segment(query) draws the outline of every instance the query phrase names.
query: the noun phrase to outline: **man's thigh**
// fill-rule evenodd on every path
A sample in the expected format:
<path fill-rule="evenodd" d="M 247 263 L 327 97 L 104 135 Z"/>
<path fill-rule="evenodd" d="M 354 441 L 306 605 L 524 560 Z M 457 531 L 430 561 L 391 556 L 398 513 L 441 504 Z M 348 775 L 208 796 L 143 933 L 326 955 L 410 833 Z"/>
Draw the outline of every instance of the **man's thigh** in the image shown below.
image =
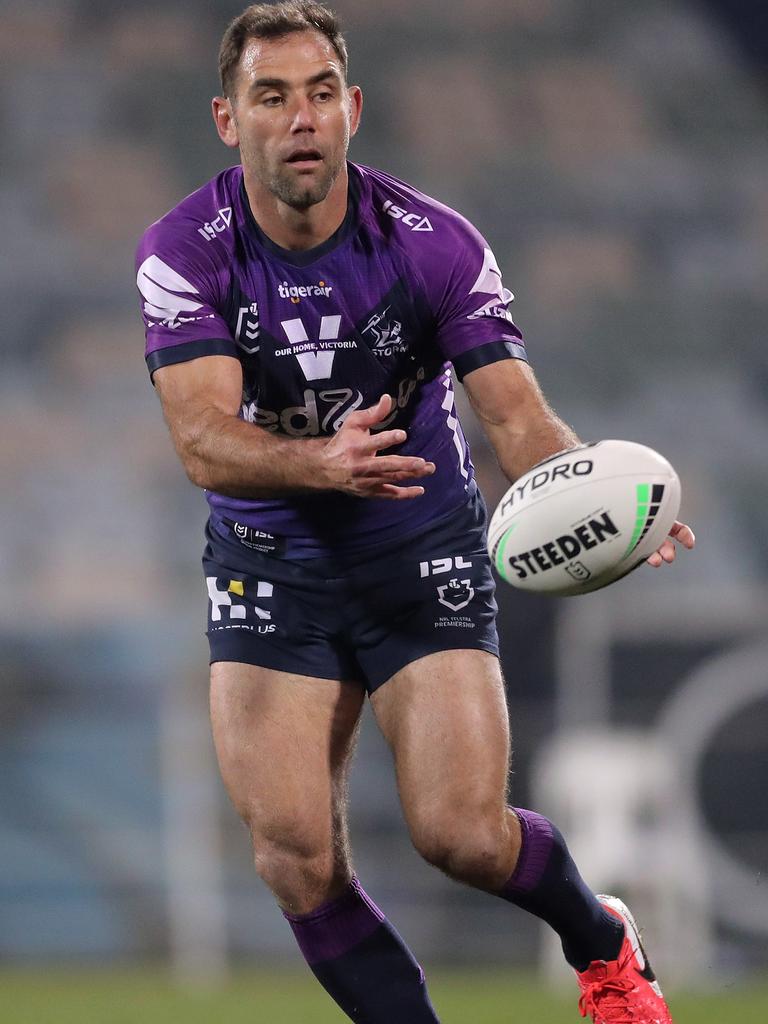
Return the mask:
<path fill-rule="evenodd" d="M 286 855 L 298 859 L 322 858 L 335 851 L 343 861 L 346 832 L 345 811 L 346 775 L 353 750 L 364 694 L 361 685 L 289 674 L 247 664 L 218 661 L 211 666 L 210 708 L 214 740 L 222 777 L 232 801 L 253 835 L 254 846 L 273 850 L 277 857 Z"/>
<path fill-rule="evenodd" d="M 410 663 L 444 652 L 470 650 L 498 655 L 495 588 L 485 537 L 485 507 L 479 494 L 471 503 L 418 536 L 406 539 L 396 548 L 371 558 L 350 573 L 347 612 L 348 634 L 371 694 Z"/>
<path fill-rule="evenodd" d="M 427 816 L 442 817 L 467 811 L 506 815 L 510 745 L 507 705 L 498 658 L 481 650 L 451 650 L 432 654 L 405 666 L 372 695 L 371 702 L 380 727 L 394 753 L 401 800 L 406 818 L 412 827 Z"/>

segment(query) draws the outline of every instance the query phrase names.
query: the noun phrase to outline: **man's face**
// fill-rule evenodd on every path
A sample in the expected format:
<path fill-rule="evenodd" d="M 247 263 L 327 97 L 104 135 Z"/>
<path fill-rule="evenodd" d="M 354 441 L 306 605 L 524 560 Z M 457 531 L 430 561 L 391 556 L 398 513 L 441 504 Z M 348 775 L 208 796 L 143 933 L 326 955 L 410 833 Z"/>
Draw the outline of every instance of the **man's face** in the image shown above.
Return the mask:
<path fill-rule="evenodd" d="M 361 104 L 360 89 L 346 87 L 340 60 L 331 43 L 319 32 L 307 31 L 272 40 L 250 39 L 244 48 L 237 71 L 234 95 L 230 98 L 231 122 L 223 131 L 221 115 L 216 115 L 220 136 L 230 145 L 239 145 L 242 163 L 251 182 L 256 182 L 287 205 L 297 209 L 305 209 L 324 200 L 344 165 L 350 138 L 358 128 Z"/>

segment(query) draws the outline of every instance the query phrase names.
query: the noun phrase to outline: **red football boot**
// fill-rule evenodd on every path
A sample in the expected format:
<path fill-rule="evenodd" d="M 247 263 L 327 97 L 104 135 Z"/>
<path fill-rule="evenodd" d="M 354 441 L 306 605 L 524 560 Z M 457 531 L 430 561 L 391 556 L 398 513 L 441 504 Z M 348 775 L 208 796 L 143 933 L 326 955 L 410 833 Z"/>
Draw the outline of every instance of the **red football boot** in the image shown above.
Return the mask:
<path fill-rule="evenodd" d="M 581 992 L 579 1007 L 582 1018 L 590 1015 L 594 1024 L 672 1024 L 672 1019 L 659 986 L 641 943 L 638 929 L 627 907 L 617 897 L 598 895 L 598 899 L 604 907 L 620 919 L 625 927 L 625 936 L 616 961 L 593 961 L 585 971 L 576 973 Z"/>

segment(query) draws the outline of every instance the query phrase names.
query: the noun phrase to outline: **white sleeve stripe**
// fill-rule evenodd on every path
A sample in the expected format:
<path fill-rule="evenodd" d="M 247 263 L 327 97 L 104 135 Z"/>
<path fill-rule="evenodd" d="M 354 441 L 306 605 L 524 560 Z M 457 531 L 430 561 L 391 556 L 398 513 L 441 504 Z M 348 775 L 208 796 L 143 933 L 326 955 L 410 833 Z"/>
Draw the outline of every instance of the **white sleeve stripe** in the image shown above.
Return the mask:
<path fill-rule="evenodd" d="M 143 261 L 138 271 L 137 280 L 146 276 L 163 287 L 172 291 L 190 292 L 194 294 L 198 294 L 198 289 L 175 271 L 154 253 Z"/>
<path fill-rule="evenodd" d="M 151 317 L 162 320 L 172 319 L 175 320 L 181 312 L 187 312 L 202 308 L 199 304 L 194 304 L 188 307 L 180 306 L 176 305 L 172 306 L 158 306 L 146 301 L 143 308 L 146 314 Z M 198 317 L 193 320 L 202 319 Z"/>
<path fill-rule="evenodd" d="M 177 311 L 193 311 L 201 308 L 203 303 L 176 295 L 165 290 L 145 279 L 139 286 L 141 292 L 146 301 L 145 308 L 151 306 L 169 309 Z"/>
<path fill-rule="evenodd" d="M 472 287 L 469 294 L 478 292 L 486 294 L 501 294 L 502 286 L 502 276 L 493 252 L 490 248 L 484 248 L 483 253 L 483 263 L 477 278 Z"/>
<path fill-rule="evenodd" d="M 184 311 L 189 312 L 202 308 L 202 303 L 173 293 L 180 292 L 199 294 L 197 288 L 178 274 L 158 257 L 153 254 L 142 263 L 137 274 L 137 285 L 146 302 L 145 311 L 154 315 L 172 315 Z"/>

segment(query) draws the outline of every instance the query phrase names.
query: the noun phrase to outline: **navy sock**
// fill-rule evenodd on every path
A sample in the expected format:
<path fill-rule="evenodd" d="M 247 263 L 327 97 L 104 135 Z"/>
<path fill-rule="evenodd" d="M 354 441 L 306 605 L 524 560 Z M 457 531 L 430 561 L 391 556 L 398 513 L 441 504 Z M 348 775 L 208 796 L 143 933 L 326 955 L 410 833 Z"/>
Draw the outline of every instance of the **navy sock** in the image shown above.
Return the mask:
<path fill-rule="evenodd" d="M 518 862 L 512 875 L 499 893 L 502 897 L 547 922 L 560 935 L 566 960 L 578 971 L 584 971 L 593 960 L 615 960 L 618 956 L 624 936 L 623 924 L 601 904 L 582 879 L 560 832 L 547 818 L 528 810 L 512 808 L 521 824 L 522 844 Z"/>
<path fill-rule="evenodd" d="M 310 913 L 301 915 L 285 913 L 301 950 L 315 976 L 343 1011 L 358 1024 L 391 1024 L 396 1021 L 406 1024 L 439 1024 L 439 1020 L 430 1002 L 422 969 L 398 934 L 363 889 L 354 876 L 344 894 Z"/>

